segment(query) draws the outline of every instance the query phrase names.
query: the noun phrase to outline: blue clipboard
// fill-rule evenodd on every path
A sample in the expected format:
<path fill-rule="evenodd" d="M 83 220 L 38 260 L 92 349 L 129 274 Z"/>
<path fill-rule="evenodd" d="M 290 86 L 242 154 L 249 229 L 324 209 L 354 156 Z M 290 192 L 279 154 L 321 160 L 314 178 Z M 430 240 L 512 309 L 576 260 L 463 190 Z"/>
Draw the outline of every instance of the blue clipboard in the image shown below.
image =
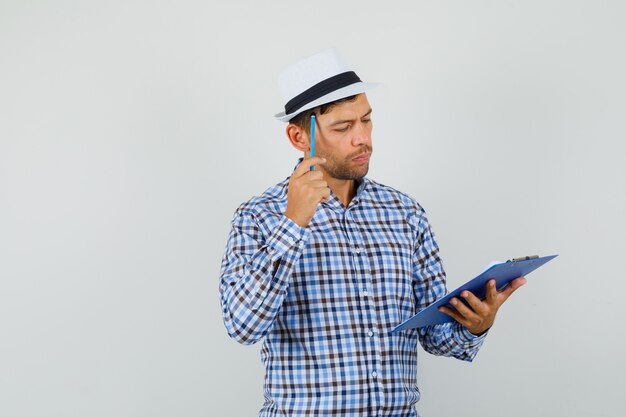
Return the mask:
<path fill-rule="evenodd" d="M 462 285 L 442 298 L 433 303 L 410 318 L 402 322 L 391 331 L 393 333 L 404 330 L 421 327 L 429 325 L 440 324 L 454 321 L 454 319 L 438 310 L 439 307 L 447 305 L 452 297 L 456 297 L 461 299 L 460 295 L 462 291 L 466 290 L 470 291 L 480 299 L 484 299 L 486 295 L 485 285 L 490 279 L 496 279 L 496 287 L 499 291 L 503 289 L 513 280 L 518 277 L 527 275 L 531 272 L 558 256 L 558 255 L 542 257 L 528 257 L 515 259 L 494 265 L 484 271 L 478 276 Z"/>

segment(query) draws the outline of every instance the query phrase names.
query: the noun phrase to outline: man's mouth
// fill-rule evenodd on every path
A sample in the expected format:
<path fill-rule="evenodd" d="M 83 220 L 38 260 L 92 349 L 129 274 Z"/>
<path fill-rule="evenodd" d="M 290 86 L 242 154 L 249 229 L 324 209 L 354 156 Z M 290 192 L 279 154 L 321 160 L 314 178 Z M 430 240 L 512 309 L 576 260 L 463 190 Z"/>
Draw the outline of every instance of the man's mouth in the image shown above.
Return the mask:
<path fill-rule="evenodd" d="M 356 156 L 357 157 L 352 158 L 353 161 L 359 163 L 363 163 L 368 161 L 370 157 L 370 153 L 365 153 L 361 154 Z"/>

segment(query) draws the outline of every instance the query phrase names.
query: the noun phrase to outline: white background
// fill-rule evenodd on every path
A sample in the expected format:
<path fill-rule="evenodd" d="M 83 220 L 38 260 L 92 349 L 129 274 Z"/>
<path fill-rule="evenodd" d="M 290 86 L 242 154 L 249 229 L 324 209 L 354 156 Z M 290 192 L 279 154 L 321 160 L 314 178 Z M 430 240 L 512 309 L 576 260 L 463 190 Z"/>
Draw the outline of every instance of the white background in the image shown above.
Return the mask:
<path fill-rule="evenodd" d="M 37 416 L 255 416 L 261 406 L 263 373 L 257 347 L 244 347 L 229 339 L 222 323 L 218 292 L 219 268 L 233 211 L 240 203 L 288 176 L 299 154 L 288 145 L 282 125 L 271 117 L 283 107 L 275 79 L 283 66 L 334 45 L 364 80 L 384 83 L 368 96 L 374 110 L 374 150 L 369 177 L 413 195 L 426 209 L 442 250 L 450 287 L 456 287 L 491 261 L 532 254 L 561 256 L 530 276 L 529 281 L 504 307 L 474 364 L 430 356 L 419 350 L 422 416 L 624 416 L 624 270 L 626 218 L 626 80 L 626 4 L 622 1 L 328 1 L 306 2 L 282 1 L 0 1 L 0 416 Z"/>

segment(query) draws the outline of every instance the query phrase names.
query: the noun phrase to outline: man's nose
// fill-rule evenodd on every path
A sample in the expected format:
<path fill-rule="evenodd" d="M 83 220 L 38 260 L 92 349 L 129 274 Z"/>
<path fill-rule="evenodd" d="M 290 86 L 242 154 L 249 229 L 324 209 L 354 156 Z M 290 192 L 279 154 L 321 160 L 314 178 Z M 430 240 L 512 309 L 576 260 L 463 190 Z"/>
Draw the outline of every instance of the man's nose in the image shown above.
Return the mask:
<path fill-rule="evenodd" d="M 370 132 L 366 124 L 367 123 L 359 122 L 355 127 L 353 131 L 353 135 L 352 140 L 353 145 L 356 146 L 363 144 L 369 144 L 370 140 Z"/>

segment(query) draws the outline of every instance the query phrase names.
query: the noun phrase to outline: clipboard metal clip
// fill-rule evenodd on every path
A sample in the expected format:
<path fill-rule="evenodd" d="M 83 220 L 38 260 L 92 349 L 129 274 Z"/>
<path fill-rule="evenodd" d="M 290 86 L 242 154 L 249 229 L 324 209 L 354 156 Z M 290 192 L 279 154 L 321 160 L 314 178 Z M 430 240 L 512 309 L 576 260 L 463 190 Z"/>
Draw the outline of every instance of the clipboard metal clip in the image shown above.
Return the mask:
<path fill-rule="evenodd" d="M 538 258 L 538 255 L 533 255 L 532 256 L 528 256 L 516 258 L 511 259 L 506 262 L 514 262 L 523 261 L 527 260 L 534 259 Z"/>

